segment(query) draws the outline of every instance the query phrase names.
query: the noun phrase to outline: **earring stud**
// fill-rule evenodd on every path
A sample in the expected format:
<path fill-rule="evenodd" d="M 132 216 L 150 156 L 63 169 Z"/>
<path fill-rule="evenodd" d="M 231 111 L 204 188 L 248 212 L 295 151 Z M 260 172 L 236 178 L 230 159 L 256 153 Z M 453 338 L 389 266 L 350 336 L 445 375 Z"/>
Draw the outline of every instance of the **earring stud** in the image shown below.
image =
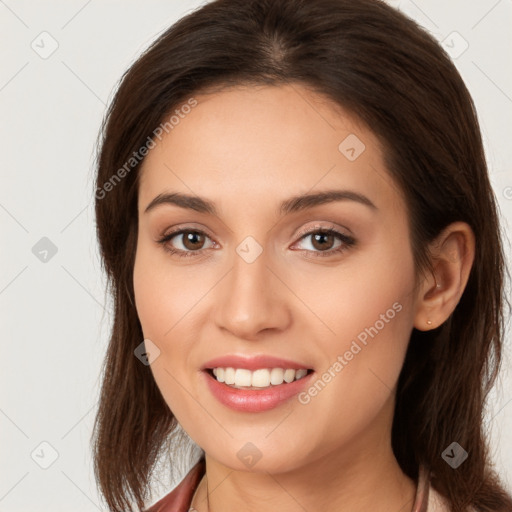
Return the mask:
<path fill-rule="evenodd" d="M 427 324 L 430 325 L 432 325 L 432 321 L 431 320 L 427 320 Z"/>

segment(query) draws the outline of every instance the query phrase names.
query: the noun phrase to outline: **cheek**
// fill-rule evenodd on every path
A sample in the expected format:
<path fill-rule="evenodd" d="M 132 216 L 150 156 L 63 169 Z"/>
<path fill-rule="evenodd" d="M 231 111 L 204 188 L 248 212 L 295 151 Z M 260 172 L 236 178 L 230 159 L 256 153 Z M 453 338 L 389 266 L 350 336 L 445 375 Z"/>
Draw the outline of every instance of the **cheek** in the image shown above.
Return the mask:
<path fill-rule="evenodd" d="M 134 265 L 133 280 L 136 309 L 145 339 L 151 340 L 160 350 L 159 357 L 154 360 L 150 367 L 156 382 L 169 406 L 173 409 L 179 410 L 190 396 L 183 394 L 180 383 L 190 389 L 189 381 L 193 372 L 197 372 L 197 358 L 194 349 L 202 321 L 202 303 L 200 299 L 208 294 L 215 281 L 215 276 L 210 276 L 197 272 L 193 265 L 177 268 L 170 264 L 164 251 L 143 242 L 138 246 Z"/>
<path fill-rule="evenodd" d="M 145 337 L 161 341 L 161 350 L 165 349 L 176 331 L 179 330 L 179 324 L 193 308 L 198 299 L 198 294 L 201 294 L 203 285 L 192 270 L 192 266 L 176 271 L 169 262 L 163 249 L 150 247 L 148 243 L 143 242 L 138 247 L 134 266 L 133 281 L 136 308 Z"/>
<path fill-rule="evenodd" d="M 156 383 L 165 401 L 179 421 L 182 415 L 194 414 L 188 410 L 190 398 L 182 394 L 180 384 L 186 375 L 188 351 L 186 346 L 188 341 L 180 330 L 183 326 L 180 322 L 191 307 L 188 303 L 186 289 L 184 293 L 177 293 L 172 291 L 179 289 L 180 283 L 167 271 L 168 267 L 155 250 L 142 245 L 138 246 L 134 267 L 133 280 L 136 310 L 142 327 L 144 339 L 148 339 L 157 346 L 160 352 L 158 357 L 151 363 L 150 368 Z"/>
<path fill-rule="evenodd" d="M 163 284 L 159 274 L 158 266 L 155 266 L 151 260 L 151 254 L 143 245 L 139 244 L 137 251 L 134 265 L 133 280 L 136 310 L 140 321 L 145 338 L 155 340 L 162 336 L 163 304 Z"/>
<path fill-rule="evenodd" d="M 398 353 L 405 348 L 413 324 L 412 315 L 414 269 L 412 257 L 404 248 L 402 252 L 391 244 L 375 244 L 374 250 L 365 250 L 349 258 L 337 268 L 321 268 L 310 274 L 303 272 L 299 273 L 292 270 L 282 269 L 284 279 L 301 299 L 306 316 L 296 315 L 296 319 L 301 325 L 300 332 L 317 331 L 312 333 L 322 354 L 328 358 L 324 362 L 332 362 L 338 354 L 350 349 L 352 340 L 360 339 L 364 347 L 364 341 L 374 340 L 379 342 L 372 345 L 376 348 L 392 344 L 394 353 Z"/>
<path fill-rule="evenodd" d="M 353 303 L 352 316 L 348 310 L 342 317 L 346 320 L 337 324 L 339 334 L 335 340 L 323 347 L 326 364 L 319 368 L 317 378 L 299 397 L 302 417 L 316 418 L 314 425 L 304 427 L 309 431 L 305 442 L 311 450 L 320 453 L 329 453 L 333 446 L 360 447 L 359 442 L 364 432 L 371 432 L 379 438 L 389 428 L 392 420 L 395 386 L 401 370 L 410 334 L 409 306 L 390 299 L 362 303 L 366 308 L 358 309 L 358 303 Z M 295 432 L 288 423 L 284 429 L 292 440 Z M 379 318 L 382 313 L 385 319 Z"/>
<path fill-rule="evenodd" d="M 363 378 L 371 384 L 382 385 L 386 391 L 393 388 L 403 362 L 413 324 L 412 291 L 411 285 L 413 273 L 412 262 L 405 258 L 401 260 L 382 258 L 381 264 L 377 263 L 365 269 L 364 279 L 353 278 L 350 295 L 350 302 L 346 302 L 347 312 L 339 317 L 342 321 L 337 324 L 341 342 L 337 352 L 343 352 L 344 357 L 354 369 L 354 379 L 364 386 Z"/>
<path fill-rule="evenodd" d="M 134 265 L 133 282 L 136 308 L 145 341 L 150 340 L 158 347 L 159 355 L 150 365 L 155 381 L 170 408 L 177 404 L 172 403 L 172 396 L 166 396 L 166 389 L 177 389 L 177 380 L 181 381 L 185 372 L 188 353 L 186 345 L 187 340 L 182 331 L 184 324 L 183 320 L 190 309 L 186 293 L 178 293 L 174 291 L 180 288 L 180 284 L 165 270 L 169 267 L 162 261 L 156 261 L 158 257 L 157 251 L 148 248 L 141 244 L 138 248 Z"/>
<path fill-rule="evenodd" d="M 317 415 L 327 414 L 328 410 L 350 411 L 350 416 L 345 423 L 346 435 L 350 436 L 371 423 L 392 397 L 403 363 L 413 325 L 413 314 L 411 286 L 413 271 L 412 262 L 404 258 L 400 261 L 382 258 L 379 263 L 374 262 L 345 279 L 345 287 L 331 288 L 329 303 L 325 302 L 329 317 L 337 320 L 331 324 L 335 333 L 323 346 L 326 363 L 319 376 L 320 380 L 312 391 L 317 397 L 305 396 L 305 401 L 310 399 Z"/>

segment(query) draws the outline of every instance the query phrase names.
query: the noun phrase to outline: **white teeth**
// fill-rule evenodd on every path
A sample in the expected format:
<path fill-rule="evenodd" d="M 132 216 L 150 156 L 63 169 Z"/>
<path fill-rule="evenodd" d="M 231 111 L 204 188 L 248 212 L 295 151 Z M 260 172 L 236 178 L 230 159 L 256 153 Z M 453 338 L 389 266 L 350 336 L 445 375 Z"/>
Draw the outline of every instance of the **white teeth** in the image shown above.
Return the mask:
<path fill-rule="evenodd" d="M 278 385 L 283 383 L 284 379 L 284 370 L 280 368 L 273 368 L 270 372 L 270 383 L 273 385 Z"/>
<path fill-rule="evenodd" d="M 251 386 L 255 387 L 268 387 L 270 384 L 270 372 L 266 369 L 259 369 L 252 372 Z"/>
<path fill-rule="evenodd" d="M 224 382 L 227 384 L 235 384 L 235 369 L 230 367 L 224 369 Z"/>
<path fill-rule="evenodd" d="M 295 376 L 296 380 L 297 380 L 307 375 L 307 370 L 305 369 L 300 369 L 296 371 L 296 375 Z"/>
<path fill-rule="evenodd" d="M 265 388 L 270 386 L 283 384 L 283 382 L 289 383 L 302 378 L 307 375 L 307 369 L 300 369 L 264 368 L 253 371 L 246 369 L 229 367 L 225 368 L 218 367 L 213 369 L 213 374 L 218 382 L 223 382 L 228 385 L 238 388 Z"/>
<path fill-rule="evenodd" d="M 236 369 L 235 372 L 235 380 L 234 384 L 238 386 L 251 386 L 252 376 L 251 371 L 246 369 Z"/>
<path fill-rule="evenodd" d="M 295 378 L 295 370 L 293 369 L 286 369 L 284 372 L 284 380 L 288 383 L 293 382 L 293 381 Z"/>

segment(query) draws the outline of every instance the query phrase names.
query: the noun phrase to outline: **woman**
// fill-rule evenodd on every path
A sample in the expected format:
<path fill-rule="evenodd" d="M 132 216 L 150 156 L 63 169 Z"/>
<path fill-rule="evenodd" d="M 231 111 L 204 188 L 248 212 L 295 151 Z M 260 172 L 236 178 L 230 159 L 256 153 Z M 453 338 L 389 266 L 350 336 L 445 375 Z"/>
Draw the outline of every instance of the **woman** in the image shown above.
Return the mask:
<path fill-rule="evenodd" d="M 378 0 L 216 0 L 185 17 L 165 32 L 125 75 L 105 119 L 98 161 L 96 204 L 98 239 L 115 304 L 115 320 L 105 363 L 101 401 L 95 425 L 95 472 L 110 511 L 147 507 L 150 474 L 161 451 L 182 427 L 204 453 L 177 488 L 148 510 L 152 511 L 297 510 L 317 511 L 511 511 L 512 500 L 491 470 L 482 418 L 485 399 L 499 369 L 503 330 L 503 254 L 494 197 L 488 177 L 480 133 L 471 97 L 451 61 L 432 37 L 408 18 Z"/>

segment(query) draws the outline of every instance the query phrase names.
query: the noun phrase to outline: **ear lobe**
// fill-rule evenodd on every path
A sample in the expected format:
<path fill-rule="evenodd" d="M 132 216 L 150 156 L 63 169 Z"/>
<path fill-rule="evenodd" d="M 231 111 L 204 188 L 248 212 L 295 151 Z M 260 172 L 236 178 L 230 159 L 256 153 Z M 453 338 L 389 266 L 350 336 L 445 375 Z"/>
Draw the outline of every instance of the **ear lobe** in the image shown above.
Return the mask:
<path fill-rule="evenodd" d="M 414 327 L 419 330 L 429 330 L 438 327 L 449 317 L 456 307 L 465 289 L 474 259 L 475 245 L 475 239 L 472 229 L 466 222 L 455 222 L 446 227 L 436 239 L 430 244 L 429 248 L 433 271 L 425 275 L 417 294 Z"/>

